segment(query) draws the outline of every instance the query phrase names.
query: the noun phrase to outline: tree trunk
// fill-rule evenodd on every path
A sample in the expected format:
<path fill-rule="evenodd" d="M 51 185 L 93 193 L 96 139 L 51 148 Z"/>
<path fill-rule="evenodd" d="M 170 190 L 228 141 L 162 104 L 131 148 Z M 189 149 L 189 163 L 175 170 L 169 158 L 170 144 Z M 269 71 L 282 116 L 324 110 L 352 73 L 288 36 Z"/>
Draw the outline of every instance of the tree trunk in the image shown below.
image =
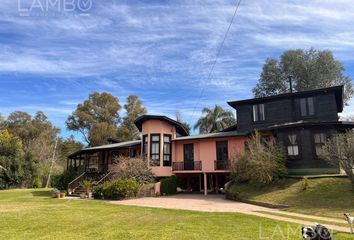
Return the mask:
<path fill-rule="evenodd" d="M 51 175 L 53 167 L 55 160 L 56 149 L 57 147 L 58 138 L 56 138 L 54 149 L 53 153 L 50 167 L 47 180 L 45 188 L 48 188 L 49 186 Z"/>

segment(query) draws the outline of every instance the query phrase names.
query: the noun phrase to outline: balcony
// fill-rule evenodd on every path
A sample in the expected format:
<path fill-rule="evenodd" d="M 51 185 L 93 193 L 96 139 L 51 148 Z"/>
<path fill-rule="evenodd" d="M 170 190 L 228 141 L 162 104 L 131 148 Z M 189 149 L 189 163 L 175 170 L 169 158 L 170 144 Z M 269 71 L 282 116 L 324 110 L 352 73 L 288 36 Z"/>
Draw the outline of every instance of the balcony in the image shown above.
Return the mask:
<path fill-rule="evenodd" d="M 214 163 L 214 169 L 217 170 L 229 170 L 230 168 L 230 163 L 229 161 L 215 160 Z"/>
<path fill-rule="evenodd" d="M 200 171 L 202 170 L 202 162 L 200 161 L 193 161 L 189 162 L 173 162 L 172 169 L 174 171 L 191 171 L 195 170 Z"/>

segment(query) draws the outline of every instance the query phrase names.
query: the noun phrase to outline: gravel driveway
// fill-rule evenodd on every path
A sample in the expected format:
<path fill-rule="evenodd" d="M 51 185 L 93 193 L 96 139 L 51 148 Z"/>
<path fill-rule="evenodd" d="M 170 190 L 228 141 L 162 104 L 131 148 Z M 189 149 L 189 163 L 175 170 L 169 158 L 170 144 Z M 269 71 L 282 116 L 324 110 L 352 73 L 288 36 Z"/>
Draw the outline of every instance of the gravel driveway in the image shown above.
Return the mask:
<path fill-rule="evenodd" d="M 201 194 L 178 194 L 178 195 L 162 197 L 149 197 L 116 201 L 109 201 L 113 204 L 148 207 L 157 208 L 178 209 L 199 211 L 208 212 L 234 212 L 258 216 L 277 220 L 290 222 L 305 225 L 313 225 L 314 222 L 290 218 L 292 216 L 315 219 L 321 222 L 321 220 L 336 223 L 346 223 L 338 219 L 320 217 L 308 215 L 293 213 L 254 205 L 250 204 L 226 200 L 224 195 L 209 195 L 205 196 Z M 344 232 L 349 232 L 349 228 L 333 225 L 326 224 L 327 227 L 334 230 Z M 256 212 L 261 211 L 286 214 L 287 216 L 282 217 L 264 213 Z"/>

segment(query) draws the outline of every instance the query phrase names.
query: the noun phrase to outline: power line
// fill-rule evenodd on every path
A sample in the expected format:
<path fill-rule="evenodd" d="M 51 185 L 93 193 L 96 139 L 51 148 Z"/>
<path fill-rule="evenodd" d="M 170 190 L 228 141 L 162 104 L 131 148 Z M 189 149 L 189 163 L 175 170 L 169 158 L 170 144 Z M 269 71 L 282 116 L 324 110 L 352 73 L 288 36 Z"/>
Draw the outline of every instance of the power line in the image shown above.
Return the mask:
<path fill-rule="evenodd" d="M 202 87 L 199 97 L 195 106 L 193 110 L 191 118 L 193 118 L 197 107 L 199 104 L 202 97 L 207 83 L 210 79 L 212 75 L 214 69 L 219 56 L 221 52 L 226 39 L 232 25 L 236 16 L 237 12 L 241 2 L 241 0 L 238 0 L 235 10 L 229 25 L 226 31 L 223 39 L 218 50 L 214 60 L 212 64 L 208 75 Z"/>

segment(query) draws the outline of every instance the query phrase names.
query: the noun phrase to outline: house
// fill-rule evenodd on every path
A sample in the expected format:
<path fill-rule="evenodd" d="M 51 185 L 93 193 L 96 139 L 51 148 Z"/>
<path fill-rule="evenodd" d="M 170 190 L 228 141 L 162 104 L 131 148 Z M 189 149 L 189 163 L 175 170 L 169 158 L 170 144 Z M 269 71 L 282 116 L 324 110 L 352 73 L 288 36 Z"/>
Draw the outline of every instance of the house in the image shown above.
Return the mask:
<path fill-rule="evenodd" d="M 265 137 L 273 136 L 285 150 L 287 157 L 287 166 L 291 173 L 331 173 L 338 172 L 340 168 L 333 168 L 320 158 L 322 147 L 328 137 L 339 132 L 344 132 L 354 127 L 354 123 L 339 121 L 338 113 L 343 111 L 343 86 L 333 87 L 301 92 L 288 93 L 267 97 L 228 102 L 237 112 L 237 125 L 228 128 L 220 132 L 190 136 L 182 124 L 166 116 L 150 115 L 144 115 L 136 119 L 135 124 L 141 133 L 142 139 L 134 141 L 124 142 L 86 148 L 73 154 L 68 157 L 67 167 L 75 169 L 79 176 L 71 183 L 78 183 L 79 179 L 86 174 L 93 173 L 101 174 L 102 179 L 109 174 L 114 171 L 116 156 L 127 156 L 134 157 L 140 155 L 144 158 L 156 177 L 177 176 L 179 187 L 187 191 L 202 192 L 219 192 L 221 187 L 228 181 L 230 173 L 230 159 L 234 156 L 243 152 L 249 135 L 258 130 Z"/>

